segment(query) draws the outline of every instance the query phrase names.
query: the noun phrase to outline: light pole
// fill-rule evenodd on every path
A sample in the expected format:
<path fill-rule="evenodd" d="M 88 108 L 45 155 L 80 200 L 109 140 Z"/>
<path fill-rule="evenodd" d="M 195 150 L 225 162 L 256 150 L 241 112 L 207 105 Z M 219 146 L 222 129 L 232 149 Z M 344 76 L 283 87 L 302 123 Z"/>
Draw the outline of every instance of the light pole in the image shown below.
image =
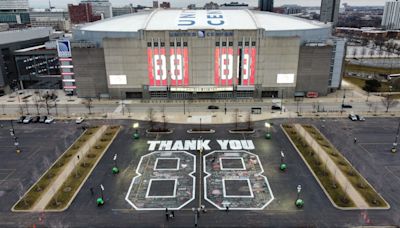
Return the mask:
<path fill-rule="evenodd" d="M 283 151 L 280 152 L 281 156 L 280 167 L 279 167 L 281 171 L 285 171 L 287 167 L 287 165 L 284 161 L 285 155 Z"/>
<path fill-rule="evenodd" d="M 139 131 L 138 133 L 139 124 L 140 123 L 136 122 L 131 126 L 135 129 L 135 133 L 133 135 L 133 139 L 139 139 Z"/>
<path fill-rule="evenodd" d="M 186 113 L 185 100 L 184 98 L 183 102 L 183 106 L 184 116 Z"/>
<path fill-rule="evenodd" d="M 98 197 L 96 201 L 98 206 L 100 206 L 104 205 L 105 201 L 104 203 L 104 194 L 103 196 L 104 187 L 101 183 L 100 185 L 101 195 L 99 198 Z"/>
<path fill-rule="evenodd" d="M 346 91 L 344 88 L 344 92 L 342 102 L 341 109 L 341 113 L 343 113 L 344 104 L 346 96 Z"/>
<path fill-rule="evenodd" d="M 114 174 L 118 174 L 119 173 L 119 169 L 117 165 L 117 154 L 115 154 L 113 158 L 114 163 L 114 167 L 112 169 L 112 173 Z"/>
<path fill-rule="evenodd" d="M 399 137 L 400 129 L 400 120 L 399 122 L 396 134 L 395 140 L 392 147 L 391 151 L 392 153 L 396 153 L 397 151 L 398 137 Z"/>
<path fill-rule="evenodd" d="M 199 131 L 201 131 L 202 118 L 198 119 L 200 120 L 199 125 Z"/>
<path fill-rule="evenodd" d="M 267 130 L 265 137 L 267 139 L 271 139 L 272 137 L 270 130 L 271 126 L 271 124 L 267 122 L 265 122 L 265 126 Z"/>
<path fill-rule="evenodd" d="M 298 185 L 297 188 L 297 197 L 295 203 L 296 207 L 298 208 L 302 208 L 304 206 L 304 202 L 300 197 L 300 193 L 302 189 L 301 185 Z"/>
<path fill-rule="evenodd" d="M 198 225 L 198 221 L 200 214 L 200 208 L 192 208 L 192 210 L 194 214 L 194 226 L 197 227 Z"/>

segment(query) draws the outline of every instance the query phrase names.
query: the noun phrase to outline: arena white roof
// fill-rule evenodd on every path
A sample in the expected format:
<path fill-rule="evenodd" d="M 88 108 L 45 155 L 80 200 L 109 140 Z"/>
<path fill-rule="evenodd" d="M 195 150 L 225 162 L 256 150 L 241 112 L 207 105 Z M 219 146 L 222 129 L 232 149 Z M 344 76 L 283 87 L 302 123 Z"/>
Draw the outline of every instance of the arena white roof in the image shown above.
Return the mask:
<path fill-rule="evenodd" d="M 257 11 L 252 11 L 245 9 L 223 10 L 201 10 L 160 9 L 153 11 L 148 11 L 116 17 L 92 23 L 82 26 L 79 30 L 83 31 L 114 32 L 136 32 L 140 30 L 186 30 L 193 29 L 238 30 L 252 30 L 262 28 L 268 31 L 278 31 L 305 30 L 326 28 L 330 26 L 319 22 L 302 19 L 286 15 Z"/>

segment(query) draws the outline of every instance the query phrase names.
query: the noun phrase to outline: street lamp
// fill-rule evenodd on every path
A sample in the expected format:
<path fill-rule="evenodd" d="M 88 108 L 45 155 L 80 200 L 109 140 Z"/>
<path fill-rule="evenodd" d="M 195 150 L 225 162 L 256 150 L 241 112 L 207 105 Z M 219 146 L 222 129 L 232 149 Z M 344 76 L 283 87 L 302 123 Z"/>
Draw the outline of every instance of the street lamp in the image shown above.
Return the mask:
<path fill-rule="evenodd" d="M 400 129 L 400 120 L 399 122 L 396 134 L 395 140 L 392 147 L 391 151 L 392 153 L 396 153 L 397 151 L 398 137 L 399 137 Z"/>
<path fill-rule="evenodd" d="M 301 185 L 298 185 L 297 188 L 297 197 L 295 203 L 296 207 L 298 208 L 302 208 L 304 206 L 304 202 L 300 197 L 300 193 L 302 188 Z"/>
<path fill-rule="evenodd" d="M 281 151 L 281 156 L 280 169 L 281 171 L 285 171 L 287 167 L 287 165 L 284 161 L 285 155 L 283 151 Z"/>
<path fill-rule="evenodd" d="M 265 122 L 265 126 L 267 130 L 267 132 L 265 136 L 266 139 L 271 139 L 272 137 L 270 130 L 271 126 L 271 124 L 267 122 Z"/>
<path fill-rule="evenodd" d="M 192 210 L 194 214 L 194 226 L 197 227 L 198 225 L 198 220 L 200 216 L 200 208 L 192 208 Z"/>
<path fill-rule="evenodd" d="M 133 135 L 133 139 L 139 139 L 139 131 L 138 133 L 139 124 L 140 123 L 136 122 L 131 126 L 135 129 L 135 133 Z"/>
<path fill-rule="evenodd" d="M 118 174 L 119 172 L 119 170 L 117 164 L 117 154 L 115 154 L 113 158 L 114 163 L 114 167 L 112 169 L 112 173 L 114 174 Z"/>
<path fill-rule="evenodd" d="M 104 197 L 103 193 L 104 189 L 104 187 L 101 183 L 100 187 L 101 193 L 101 197 L 97 198 L 97 199 L 96 201 L 98 206 L 100 206 L 104 205 L 105 201 L 104 203 Z"/>

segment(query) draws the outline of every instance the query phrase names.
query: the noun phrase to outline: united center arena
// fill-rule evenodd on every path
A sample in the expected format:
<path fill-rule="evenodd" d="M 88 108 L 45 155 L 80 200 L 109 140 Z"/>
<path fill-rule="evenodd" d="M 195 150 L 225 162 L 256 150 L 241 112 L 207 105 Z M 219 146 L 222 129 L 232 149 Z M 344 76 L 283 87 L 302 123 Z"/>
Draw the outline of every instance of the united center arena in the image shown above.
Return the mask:
<path fill-rule="evenodd" d="M 157 9 L 108 19 L 84 25 L 74 29 L 72 45 L 73 77 L 76 87 L 76 93 L 81 97 L 92 97 L 107 96 L 112 98 L 145 99 L 208 99 L 281 97 L 292 97 L 296 94 L 316 94 L 323 96 L 340 88 L 345 51 L 345 41 L 331 36 L 331 25 L 297 18 L 291 16 L 243 9 L 227 10 L 207 10 Z"/>

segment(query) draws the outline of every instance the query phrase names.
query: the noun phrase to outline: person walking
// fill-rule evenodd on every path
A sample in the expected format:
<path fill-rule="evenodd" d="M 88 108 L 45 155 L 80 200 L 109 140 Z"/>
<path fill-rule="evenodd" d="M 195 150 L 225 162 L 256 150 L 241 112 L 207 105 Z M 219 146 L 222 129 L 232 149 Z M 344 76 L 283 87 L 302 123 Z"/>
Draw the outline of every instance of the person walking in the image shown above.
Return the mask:
<path fill-rule="evenodd" d="M 358 138 L 354 137 L 354 143 L 357 143 L 357 139 Z"/>
<path fill-rule="evenodd" d="M 168 208 L 166 208 L 165 211 L 165 213 L 167 221 L 168 221 L 170 216 L 168 210 Z"/>
<path fill-rule="evenodd" d="M 90 192 L 92 196 L 94 195 L 94 191 L 93 187 L 90 187 Z"/>

